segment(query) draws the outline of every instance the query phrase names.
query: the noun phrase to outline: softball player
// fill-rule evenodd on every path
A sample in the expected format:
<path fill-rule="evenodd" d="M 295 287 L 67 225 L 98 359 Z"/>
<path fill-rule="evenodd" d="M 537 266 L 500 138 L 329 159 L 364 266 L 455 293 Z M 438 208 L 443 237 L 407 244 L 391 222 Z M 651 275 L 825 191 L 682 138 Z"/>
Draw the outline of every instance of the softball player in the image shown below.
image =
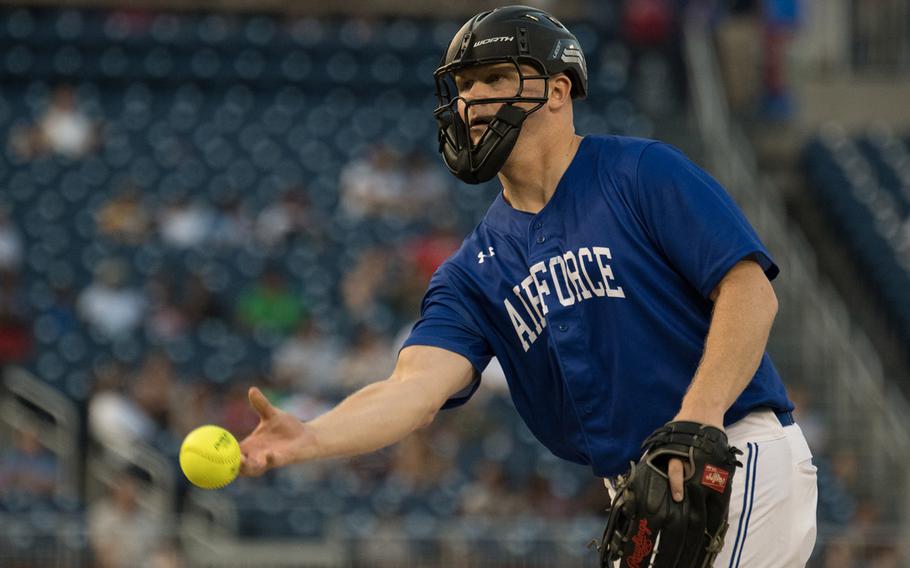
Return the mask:
<path fill-rule="evenodd" d="M 271 406 L 257 388 L 250 388 L 250 400 L 262 421 L 243 443 L 243 474 L 254 476 L 287 463 L 370 452 L 395 442 L 432 421 L 439 409 L 463 405 L 478 387 L 480 374 L 494 354 L 503 367 L 515 407 L 536 437 L 558 457 L 590 466 L 597 477 L 614 478 L 640 457 L 640 444 L 651 432 L 672 419 L 724 428 L 731 444 L 743 450 L 742 467 L 734 477 L 725 545 L 713 566 L 804 567 L 815 542 L 816 481 L 810 451 L 791 413 L 793 406 L 764 347 L 778 306 L 770 281 L 779 273 L 776 265 L 738 208 L 718 183 L 671 146 L 654 141 L 613 136 L 576 136 L 571 102 L 587 95 L 587 71 L 578 40 L 556 19 L 539 9 L 511 6 L 476 15 L 458 31 L 436 72 L 440 151 L 449 170 L 464 182 L 479 183 L 498 175 L 503 190 L 461 248 L 436 271 L 422 304 L 421 317 L 403 346 L 392 376 L 359 390 L 323 416 L 305 424 Z M 674 501 L 683 502 L 683 464 L 674 458 L 667 467 Z"/>

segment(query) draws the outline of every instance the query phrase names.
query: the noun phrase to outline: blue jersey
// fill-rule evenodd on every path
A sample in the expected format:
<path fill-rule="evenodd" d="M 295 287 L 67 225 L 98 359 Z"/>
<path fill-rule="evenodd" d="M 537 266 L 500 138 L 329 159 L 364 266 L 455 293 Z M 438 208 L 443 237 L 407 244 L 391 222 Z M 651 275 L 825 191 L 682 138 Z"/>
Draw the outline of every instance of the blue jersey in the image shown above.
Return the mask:
<path fill-rule="evenodd" d="M 404 345 L 436 346 L 465 356 L 480 374 L 494 354 L 502 364 L 514 404 L 531 431 L 555 456 L 591 466 L 598 476 L 615 476 L 640 457 L 639 445 L 649 433 L 674 417 L 701 359 L 712 313 L 711 291 L 738 261 L 749 257 L 760 264 L 770 280 L 779 270 L 739 209 L 718 183 L 671 146 L 654 141 L 613 136 L 585 137 L 549 202 L 537 215 L 515 210 L 500 195 L 477 227 L 433 276 L 421 308 L 421 316 Z M 766 353 L 753 379 L 724 417 L 728 425 L 760 405 L 779 410 L 793 409 L 779 376 Z M 464 403 L 478 386 L 479 380 L 447 402 L 446 408 Z"/>

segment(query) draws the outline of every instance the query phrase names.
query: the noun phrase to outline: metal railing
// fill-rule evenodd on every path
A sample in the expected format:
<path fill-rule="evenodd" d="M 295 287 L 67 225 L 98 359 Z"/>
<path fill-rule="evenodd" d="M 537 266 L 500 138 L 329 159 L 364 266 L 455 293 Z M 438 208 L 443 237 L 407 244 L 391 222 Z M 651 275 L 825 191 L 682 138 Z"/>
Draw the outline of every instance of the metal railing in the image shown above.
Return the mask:
<path fill-rule="evenodd" d="M 176 507 L 176 474 L 170 461 L 160 452 L 144 442 L 134 441 L 127 444 L 119 444 L 97 441 L 98 447 L 89 449 L 86 464 L 86 501 L 93 501 L 104 493 L 105 489 L 115 483 L 119 472 L 128 467 L 149 481 L 141 484 L 138 496 L 139 503 L 152 513 L 164 517 L 173 517 Z"/>
<path fill-rule="evenodd" d="M 6 391 L 0 402 L 0 421 L 14 429 L 35 431 L 41 444 L 57 456 L 59 465 L 57 472 L 57 496 L 73 499 L 79 495 L 80 465 L 80 448 L 79 444 L 80 422 L 78 413 L 74 404 L 54 388 L 49 386 L 19 367 L 8 367 L 4 372 L 3 380 Z"/>

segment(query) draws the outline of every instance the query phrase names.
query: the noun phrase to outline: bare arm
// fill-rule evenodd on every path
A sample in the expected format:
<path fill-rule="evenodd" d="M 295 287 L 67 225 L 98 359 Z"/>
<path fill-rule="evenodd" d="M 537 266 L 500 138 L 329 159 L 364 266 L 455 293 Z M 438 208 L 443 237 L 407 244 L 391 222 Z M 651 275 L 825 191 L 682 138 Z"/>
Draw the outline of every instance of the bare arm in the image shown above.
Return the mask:
<path fill-rule="evenodd" d="M 256 387 L 251 388 L 249 395 L 251 404 L 260 416 L 260 422 L 255 431 L 240 443 L 243 459 L 241 474 L 249 476 L 259 475 L 272 468 L 315 459 L 354 455 L 371 452 L 399 441 L 415 430 L 430 423 L 439 409 L 448 398 L 470 385 L 474 375 L 473 365 L 464 357 L 443 349 L 424 346 L 411 346 L 402 350 L 395 369 L 389 378 L 366 386 L 348 397 L 332 410 L 310 422 L 305 423 L 273 407 Z"/>
<path fill-rule="evenodd" d="M 697 421 L 722 428 L 724 415 L 751 381 L 760 363 L 778 307 L 777 298 L 769 281 L 758 264 L 749 259 L 735 264 L 710 295 L 715 304 L 703 357 L 681 406 L 677 419 Z"/>
<path fill-rule="evenodd" d="M 723 429 L 723 416 L 751 381 L 760 363 L 778 307 L 777 299 L 772 286 L 758 264 L 749 259 L 736 264 L 721 281 L 710 296 L 715 305 L 702 359 L 683 401 L 679 412 L 674 420 L 694 421 Z M 668 468 L 674 500 L 681 501 L 683 497 L 682 488 L 683 466 L 681 461 L 673 459 Z"/>

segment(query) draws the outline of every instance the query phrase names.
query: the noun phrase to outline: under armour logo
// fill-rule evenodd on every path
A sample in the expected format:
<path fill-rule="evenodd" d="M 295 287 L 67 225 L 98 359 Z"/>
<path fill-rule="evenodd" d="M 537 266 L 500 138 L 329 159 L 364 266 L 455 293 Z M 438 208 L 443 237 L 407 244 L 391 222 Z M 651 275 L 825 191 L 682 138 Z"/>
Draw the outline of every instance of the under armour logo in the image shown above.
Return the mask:
<path fill-rule="evenodd" d="M 490 258 L 495 256 L 494 248 L 491 245 L 488 249 L 488 253 L 484 253 L 483 251 L 478 252 L 477 256 L 478 260 L 478 264 L 483 264 L 486 258 Z"/>

